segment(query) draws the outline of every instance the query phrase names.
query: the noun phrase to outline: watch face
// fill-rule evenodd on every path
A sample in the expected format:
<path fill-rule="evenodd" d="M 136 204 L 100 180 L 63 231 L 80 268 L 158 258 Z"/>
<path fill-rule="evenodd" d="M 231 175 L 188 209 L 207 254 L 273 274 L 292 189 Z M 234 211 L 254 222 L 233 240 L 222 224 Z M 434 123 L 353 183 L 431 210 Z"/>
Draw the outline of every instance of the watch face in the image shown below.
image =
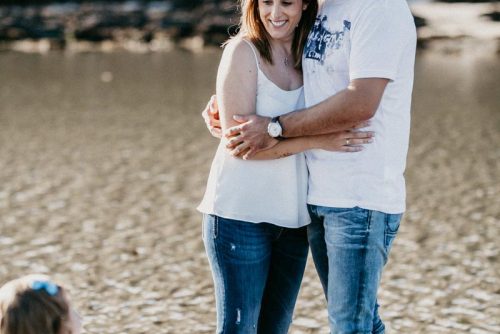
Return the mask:
<path fill-rule="evenodd" d="M 268 132 L 270 136 L 275 138 L 280 136 L 281 134 L 281 127 L 278 123 L 274 122 L 270 122 L 268 126 Z"/>

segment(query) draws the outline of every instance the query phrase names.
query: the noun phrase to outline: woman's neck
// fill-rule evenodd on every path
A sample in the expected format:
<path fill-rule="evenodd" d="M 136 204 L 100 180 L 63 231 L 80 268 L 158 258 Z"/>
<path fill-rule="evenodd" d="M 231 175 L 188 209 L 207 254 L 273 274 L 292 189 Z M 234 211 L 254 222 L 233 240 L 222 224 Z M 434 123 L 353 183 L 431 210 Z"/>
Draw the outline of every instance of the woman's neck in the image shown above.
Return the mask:
<path fill-rule="evenodd" d="M 277 55 L 286 56 L 291 56 L 291 51 L 292 41 L 291 39 L 286 41 L 271 40 L 270 43 L 272 51 Z"/>

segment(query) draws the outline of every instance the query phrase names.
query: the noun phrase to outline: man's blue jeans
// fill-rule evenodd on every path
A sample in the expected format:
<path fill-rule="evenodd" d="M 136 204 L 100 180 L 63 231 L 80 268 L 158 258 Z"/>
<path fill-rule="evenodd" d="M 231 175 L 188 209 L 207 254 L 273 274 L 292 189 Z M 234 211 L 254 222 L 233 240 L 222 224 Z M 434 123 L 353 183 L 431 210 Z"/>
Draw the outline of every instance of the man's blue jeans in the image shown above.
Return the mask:
<path fill-rule="evenodd" d="M 214 280 L 217 310 L 217 333 L 230 334 L 287 334 L 291 323 L 294 308 L 307 260 L 308 251 L 307 228 L 285 228 L 266 223 L 258 224 L 224 218 L 212 215 L 204 215 L 203 237 Z"/>
<path fill-rule="evenodd" d="M 324 289 L 328 304 L 329 321 L 332 334 L 381 334 L 385 332 L 385 327 L 378 314 L 377 292 L 383 268 L 387 261 L 390 248 L 398 230 L 402 214 L 388 214 L 376 211 L 359 208 L 334 208 L 310 205 L 308 206 L 312 221 L 308 228 L 308 237 L 314 261 Z"/>

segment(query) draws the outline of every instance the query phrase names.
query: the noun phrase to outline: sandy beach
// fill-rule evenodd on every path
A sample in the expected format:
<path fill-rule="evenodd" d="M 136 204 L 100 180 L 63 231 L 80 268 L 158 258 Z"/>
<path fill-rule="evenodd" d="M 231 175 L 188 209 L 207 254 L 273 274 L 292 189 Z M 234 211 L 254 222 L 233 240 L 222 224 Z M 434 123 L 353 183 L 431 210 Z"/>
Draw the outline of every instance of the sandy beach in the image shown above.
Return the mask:
<path fill-rule="evenodd" d="M 196 87 L 195 78 L 207 84 L 212 81 L 213 69 L 204 76 L 193 72 L 214 67 L 219 55 L 212 55 L 209 62 L 179 52 L 164 58 L 152 56 L 144 58 L 122 54 L 68 57 L 58 53 L 49 57 L 21 56 L 13 53 L 0 55 L 0 64 L 5 84 L 1 84 L 0 139 L 1 172 L 0 181 L 0 253 L 4 259 L 1 268 L 1 281 L 29 272 L 49 272 L 68 285 L 85 320 L 87 333 L 171 333 L 206 332 L 212 323 L 212 302 L 211 283 L 201 243 L 198 214 L 193 210 L 202 190 L 210 147 L 206 136 L 199 136 L 202 121 L 192 113 L 200 105 L 190 97 L 188 86 Z M 112 82 L 106 82 L 104 73 L 114 73 Z M 194 125 L 195 132 L 181 131 Z M 170 85 L 175 70 L 176 81 Z M 200 137 L 201 143 L 193 141 Z"/>
<path fill-rule="evenodd" d="M 69 288 L 84 320 L 85 333 L 171 333 L 175 334 L 214 333 L 215 315 L 212 280 L 201 240 L 200 214 L 194 210 L 203 193 L 208 171 L 217 143 L 206 131 L 199 113 L 213 89 L 220 52 L 209 50 L 199 54 L 181 52 L 141 55 L 123 53 L 66 55 L 62 53 L 39 55 L 0 53 L 0 229 L 1 282 L 31 272 L 50 273 Z M 382 315 L 391 333 L 500 334 L 500 271 L 499 252 L 500 210 L 500 121 L 498 88 L 500 73 L 499 59 L 494 55 L 463 54 L 446 57 L 439 53 L 421 52 L 417 59 L 411 143 L 407 170 L 408 206 L 380 291 Z M 310 260 L 297 306 L 291 334 L 328 334 L 325 300 L 313 266 Z"/>

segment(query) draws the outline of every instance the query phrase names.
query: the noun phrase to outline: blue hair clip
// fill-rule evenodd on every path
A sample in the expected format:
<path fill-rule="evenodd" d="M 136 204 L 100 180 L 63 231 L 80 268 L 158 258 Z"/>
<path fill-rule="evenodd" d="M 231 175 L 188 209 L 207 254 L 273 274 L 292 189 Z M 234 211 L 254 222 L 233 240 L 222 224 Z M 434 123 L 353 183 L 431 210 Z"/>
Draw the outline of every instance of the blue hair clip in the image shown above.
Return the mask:
<path fill-rule="evenodd" d="M 59 290 L 59 289 L 57 285 L 49 281 L 42 281 L 36 280 L 32 282 L 31 287 L 34 291 L 44 290 L 51 296 L 56 296 Z"/>

